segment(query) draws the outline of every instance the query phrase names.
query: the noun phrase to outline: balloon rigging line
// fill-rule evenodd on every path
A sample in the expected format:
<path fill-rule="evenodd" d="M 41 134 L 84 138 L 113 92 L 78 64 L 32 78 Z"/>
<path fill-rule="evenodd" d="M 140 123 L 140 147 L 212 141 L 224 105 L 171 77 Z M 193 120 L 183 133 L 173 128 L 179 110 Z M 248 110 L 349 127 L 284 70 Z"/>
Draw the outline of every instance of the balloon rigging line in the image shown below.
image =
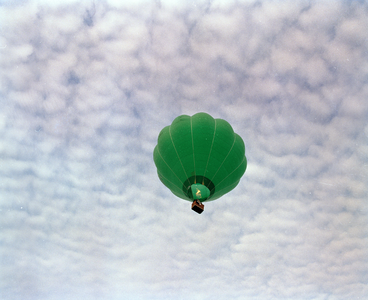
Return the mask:
<path fill-rule="evenodd" d="M 161 154 L 159 148 L 157 150 L 160 156 L 170 170 L 178 179 L 180 183 L 181 181 L 181 180 L 176 174 L 165 160 Z M 165 176 L 164 178 L 166 179 Z"/>
<path fill-rule="evenodd" d="M 212 181 L 213 181 L 219 171 L 224 163 L 231 152 L 235 144 L 236 139 L 235 132 L 234 135 L 234 140 L 232 145 L 228 153 L 221 164 L 216 172 L 212 177 Z"/>
<path fill-rule="evenodd" d="M 171 133 L 171 125 L 169 128 L 169 132 L 172 143 L 178 158 L 185 174 L 186 178 L 188 178 L 188 176 L 186 172 L 182 162 L 180 158 L 174 143 L 173 140 Z"/>
<path fill-rule="evenodd" d="M 230 173 L 222 180 L 215 186 L 218 186 L 225 180 L 241 166 L 246 158 L 247 157 L 244 157 L 240 164 Z M 218 189 L 217 192 L 222 190 L 227 187 L 227 186 L 221 189 Z M 212 188 L 211 192 L 213 190 Z M 238 183 L 240 180 L 239 178 L 239 180 Z M 210 197 L 207 199 L 208 200 Z"/>
<path fill-rule="evenodd" d="M 207 163 L 206 166 L 203 176 L 204 177 L 206 177 L 205 176 L 208 166 L 211 155 L 212 150 L 214 143 L 215 135 L 217 127 L 217 122 L 215 118 L 215 126 L 213 136 L 212 142 L 210 150 L 208 157 Z M 204 179 L 203 180 L 202 184 L 204 183 Z M 206 186 L 207 188 L 209 187 L 207 186 Z"/>
<path fill-rule="evenodd" d="M 174 187 L 179 188 L 177 189 L 181 192 L 183 192 L 182 188 L 176 185 L 177 184 L 173 182 L 168 179 L 160 173 L 158 171 L 159 177 L 160 179 L 160 177 L 164 179 L 172 184 L 173 184 Z M 177 178 L 180 180 L 178 177 Z"/>
<path fill-rule="evenodd" d="M 192 118 L 190 118 L 191 130 L 192 145 L 193 159 L 194 173 L 195 179 L 194 183 L 196 183 L 196 169 L 195 160 L 194 147 L 193 132 L 192 122 Z"/>

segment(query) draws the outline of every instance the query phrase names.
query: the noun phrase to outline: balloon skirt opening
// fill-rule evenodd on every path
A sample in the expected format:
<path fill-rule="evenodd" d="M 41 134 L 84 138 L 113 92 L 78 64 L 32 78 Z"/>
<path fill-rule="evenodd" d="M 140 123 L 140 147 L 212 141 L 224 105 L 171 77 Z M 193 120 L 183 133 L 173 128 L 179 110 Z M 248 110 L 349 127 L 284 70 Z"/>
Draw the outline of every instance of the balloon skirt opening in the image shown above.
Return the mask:
<path fill-rule="evenodd" d="M 206 177 L 197 175 L 189 178 L 184 182 L 182 189 L 186 196 L 190 199 L 200 199 L 201 201 L 205 201 L 205 200 L 210 198 L 214 193 L 215 191 L 215 187 L 211 180 Z M 196 195 L 197 191 L 196 187 L 201 188 L 199 189 L 204 190 L 200 192 L 201 197 L 197 196 Z"/>

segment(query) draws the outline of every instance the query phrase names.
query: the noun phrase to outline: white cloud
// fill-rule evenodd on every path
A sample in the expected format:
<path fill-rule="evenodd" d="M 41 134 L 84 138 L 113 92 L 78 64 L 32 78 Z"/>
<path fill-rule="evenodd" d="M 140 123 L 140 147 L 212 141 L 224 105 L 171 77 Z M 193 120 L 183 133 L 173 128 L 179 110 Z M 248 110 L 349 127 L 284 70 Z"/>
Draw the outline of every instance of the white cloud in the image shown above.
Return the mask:
<path fill-rule="evenodd" d="M 97 2 L 59 2 L 27 1 L 22 5 L 13 3 L 0 6 L 2 24 L 0 46 L 0 151 L 1 269 L 0 294 L 3 299 L 127 298 L 132 299 L 357 299 L 366 296 L 367 212 L 367 120 L 366 3 L 288 1 L 284 3 L 244 1 L 230 3 L 225 1 Z M 159 181 L 151 155 L 160 130 L 180 114 L 192 114 L 203 110 L 218 118 L 225 118 L 245 140 L 248 169 L 237 188 L 221 199 L 207 204 L 202 215 L 193 214 L 190 203 L 176 199 Z"/>

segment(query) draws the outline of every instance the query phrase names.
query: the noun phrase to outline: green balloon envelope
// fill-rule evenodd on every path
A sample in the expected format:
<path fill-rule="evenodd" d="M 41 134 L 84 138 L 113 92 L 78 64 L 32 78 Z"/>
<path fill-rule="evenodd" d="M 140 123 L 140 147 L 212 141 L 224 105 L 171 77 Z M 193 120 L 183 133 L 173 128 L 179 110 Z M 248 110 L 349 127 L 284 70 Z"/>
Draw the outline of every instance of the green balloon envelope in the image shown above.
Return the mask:
<path fill-rule="evenodd" d="M 245 155 L 245 147 L 242 138 L 234 132 L 230 124 L 226 121 L 222 119 L 215 119 L 207 113 L 197 113 L 191 117 L 186 115 L 179 116 L 173 121 L 171 125 L 162 129 L 158 137 L 158 142 L 153 154 L 159 178 L 164 185 L 168 188 L 177 196 L 188 201 L 192 201 L 197 199 L 202 202 L 215 200 L 227 193 L 236 187 L 244 173 L 247 166 L 247 161 Z"/>

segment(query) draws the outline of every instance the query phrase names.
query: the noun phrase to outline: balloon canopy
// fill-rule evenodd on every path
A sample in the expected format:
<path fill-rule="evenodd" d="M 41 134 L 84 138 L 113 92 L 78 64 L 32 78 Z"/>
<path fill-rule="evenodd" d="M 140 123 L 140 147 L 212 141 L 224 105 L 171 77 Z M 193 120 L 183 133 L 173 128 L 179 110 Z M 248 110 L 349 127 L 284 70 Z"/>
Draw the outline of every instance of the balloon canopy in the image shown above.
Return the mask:
<path fill-rule="evenodd" d="M 222 119 L 215 119 L 211 116 L 205 113 L 197 113 L 191 117 L 186 115 L 179 116 L 173 121 L 171 125 L 162 129 L 158 137 L 158 142 L 153 155 L 159 178 L 164 185 L 172 191 L 176 196 L 189 201 L 193 201 L 198 200 L 202 202 L 215 200 L 235 188 L 246 170 L 247 162 L 245 155 L 245 147 L 242 138 L 234 132 L 230 124 Z"/>

